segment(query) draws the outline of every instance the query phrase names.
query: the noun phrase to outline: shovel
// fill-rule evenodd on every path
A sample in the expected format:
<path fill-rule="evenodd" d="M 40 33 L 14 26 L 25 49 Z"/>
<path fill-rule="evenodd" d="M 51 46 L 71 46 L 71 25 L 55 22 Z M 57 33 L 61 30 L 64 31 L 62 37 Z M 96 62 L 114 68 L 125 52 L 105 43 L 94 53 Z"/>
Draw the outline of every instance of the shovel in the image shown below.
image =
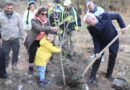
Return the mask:
<path fill-rule="evenodd" d="M 97 57 L 95 57 L 89 65 L 88 65 L 80 76 L 70 81 L 68 84 L 70 87 L 76 87 L 80 84 L 81 84 L 80 80 L 83 79 L 85 74 L 94 63 L 97 59 Z M 110 47 L 119 37 L 121 34 L 120 32 L 117 36 L 116 35 L 114 39 L 113 37 L 113 40 L 100 52 L 99 55 L 102 55 L 106 49 Z M 130 27 L 130 23 L 126 28 L 121 29 L 117 29 L 119 30 L 128 29 Z"/>

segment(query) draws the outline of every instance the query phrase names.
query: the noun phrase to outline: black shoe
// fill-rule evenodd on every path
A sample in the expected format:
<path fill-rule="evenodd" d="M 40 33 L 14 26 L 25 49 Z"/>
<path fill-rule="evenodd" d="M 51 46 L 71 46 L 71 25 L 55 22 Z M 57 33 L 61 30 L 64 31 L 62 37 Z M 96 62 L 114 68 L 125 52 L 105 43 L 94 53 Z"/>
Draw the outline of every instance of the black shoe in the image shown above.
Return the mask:
<path fill-rule="evenodd" d="M 49 80 L 45 79 L 41 81 L 40 80 L 39 85 L 40 87 L 44 87 L 45 85 L 49 83 Z"/>
<path fill-rule="evenodd" d="M 0 78 L 5 79 L 9 78 L 8 77 L 8 75 L 6 74 L 0 74 Z"/>
<path fill-rule="evenodd" d="M 33 70 L 34 71 L 32 66 L 29 66 L 28 74 L 29 72 L 29 74 L 33 74 Z"/>
<path fill-rule="evenodd" d="M 106 78 L 110 81 L 114 81 L 114 77 L 113 79 L 112 75 L 106 75 Z"/>
<path fill-rule="evenodd" d="M 88 85 L 91 85 L 96 83 L 96 77 L 91 77 L 93 78 L 90 78 L 87 82 Z"/>
<path fill-rule="evenodd" d="M 75 60 L 73 55 L 67 54 L 67 58 L 71 60 L 72 61 L 74 61 Z"/>
<path fill-rule="evenodd" d="M 73 57 L 69 54 L 66 55 L 68 59 L 71 59 Z"/>

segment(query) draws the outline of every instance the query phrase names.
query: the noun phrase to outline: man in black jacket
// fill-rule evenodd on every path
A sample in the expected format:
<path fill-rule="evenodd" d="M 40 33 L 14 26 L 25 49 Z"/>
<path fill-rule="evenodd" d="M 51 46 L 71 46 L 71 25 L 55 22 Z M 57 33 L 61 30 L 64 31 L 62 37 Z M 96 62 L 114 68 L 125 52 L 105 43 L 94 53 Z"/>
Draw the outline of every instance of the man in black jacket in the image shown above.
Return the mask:
<path fill-rule="evenodd" d="M 3 79 L 7 78 L 6 70 L 5 61 L 5 55 L 4 51 L 2 47 L 2 43 L 1 34 L 0 35 L 0 78 L 4 78 Z"/>
<path fill-rule="evenodd" d="M 95 82 L 96 78 L 96 74 L 98 69 L 100 65 L 102 55 L 99 54 L 102 49 L 109 43 L 113 40 L 114 37 L 118 34 L 116 29 L 112 22 L 112 20 L 117 20 L 118 23 L 121 28 L 124 28 L 125 27 L 125 23 L 124 22 L 119 14 L 112 14 L 104 13 L 100 16 L 98 17 L 100 18 L 97 18 L 92 14 L 91 13 L 87 15 L 85 19 L 85 23 L 89 24 L 88 25 L 88 30 L 91 35 L 93 39 L 94 47 L 94 52 L 97 58 L 97 59 L 93 65 L 92 68 L 91 74 L 89 79 L 88 84 L 93 84 Z M 109 59 L 107 71 L 106 76 L 107 79 L 111 81 L 112 79 L 113 81 L 113 79 L 112 75 L 115 64 L 115 62 L 117 55 L 119 47 L 119 39 L 117 39 L 109 48 Z"/>

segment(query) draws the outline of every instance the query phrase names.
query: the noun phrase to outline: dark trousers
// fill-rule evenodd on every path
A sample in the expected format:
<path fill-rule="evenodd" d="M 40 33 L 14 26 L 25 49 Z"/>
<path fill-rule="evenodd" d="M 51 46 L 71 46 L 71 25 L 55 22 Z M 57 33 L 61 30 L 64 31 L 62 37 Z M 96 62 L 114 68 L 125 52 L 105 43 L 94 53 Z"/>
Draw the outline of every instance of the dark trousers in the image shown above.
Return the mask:
<path fill-rule="evenodd" d="M 4 48 L 0 48 L 0 75 L 2 75 L 6 74 L 6 70 L 5 61 L 5 53 L 3 49 Z"/>
<path fill-rule="evenodd" d="M 11 49 L 12 51 L 12 64 L 16 64 L 18 60 L 19 50 L 20 46 L 19 43 L 19 39 L 15 39 L 13 40 L 3 41 L 3 45 L 2 43 L 3 47 L 3 48 L 5 52 L 5 54 L 6 66 L 8 66 L 9 62 L 9 54 Z"/>
<path fill-rule="evenodd" d="M 119 40 L 116 40 L 118 41 L 114 41 L 116 42 L 112 44 L 109 48 L 109 58 L 107 72 L 107 76 L 108 76 L 112 75 L 115 64 L 116 59 L 118 51 L 119 45 Z M 92 69 L 91 73 L 90 78 L 92 77 L 96 77 L 96 74 L 99 68 L 101 61 L 102 56 L 99 60 L 96 60 L 92 67 Z M 101 50 L 107 45 L 100 44 L 103 46 L 101 46 Z"/>
<path fill-rule="evenodd" d="M 29 53 L 28 51 L 29 55 L 29 61 L 30 65 L 32 63 L 34 63 L 34 61 L 37 49 L 39 46 L 39 41 L 34 41 L 31 45 L 29 49 Z"/>

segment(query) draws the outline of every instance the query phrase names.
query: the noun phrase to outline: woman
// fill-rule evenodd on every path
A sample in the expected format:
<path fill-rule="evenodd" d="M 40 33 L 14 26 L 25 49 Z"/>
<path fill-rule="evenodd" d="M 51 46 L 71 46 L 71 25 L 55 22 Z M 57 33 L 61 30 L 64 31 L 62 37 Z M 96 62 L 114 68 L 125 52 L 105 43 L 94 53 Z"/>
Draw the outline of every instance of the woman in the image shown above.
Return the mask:
<path fill-rule="evenodd" d="M 42 7 L 37 10 L 39 11 L 37 11 L 34 19 L 32 19 L 32 20 L 31 24 L 32 22 L 32 27 L 27 36 L 24 45 L 25 43 L 25 47 L 27 48 L 29 55 L 29 73 L 32 74 L 33 74 L 33 65 L 35 57 L 36 52 L 38 47 L 39 47 L 39 43 L 40 39 L 38 38 L 37 38 L 40 33 L 43 32 L 54 32 L 54 33 L 58 31 L 58 28 L 56 27 L 50 27 L 50 23 L 49 25 L 47 15 L 47 10 L 43 7 Z"/>
<path fill-rule="evenodd" d="M 23 23 L 24 29 L 26 32 L 30 32 L 29 31 L 31 28 L 31 21 L 34 17 L 35 15 L 36 5 L 35 7 L 35 2 L 30 2 L 27 9 L 24 13 L 23 18 Z"/>

